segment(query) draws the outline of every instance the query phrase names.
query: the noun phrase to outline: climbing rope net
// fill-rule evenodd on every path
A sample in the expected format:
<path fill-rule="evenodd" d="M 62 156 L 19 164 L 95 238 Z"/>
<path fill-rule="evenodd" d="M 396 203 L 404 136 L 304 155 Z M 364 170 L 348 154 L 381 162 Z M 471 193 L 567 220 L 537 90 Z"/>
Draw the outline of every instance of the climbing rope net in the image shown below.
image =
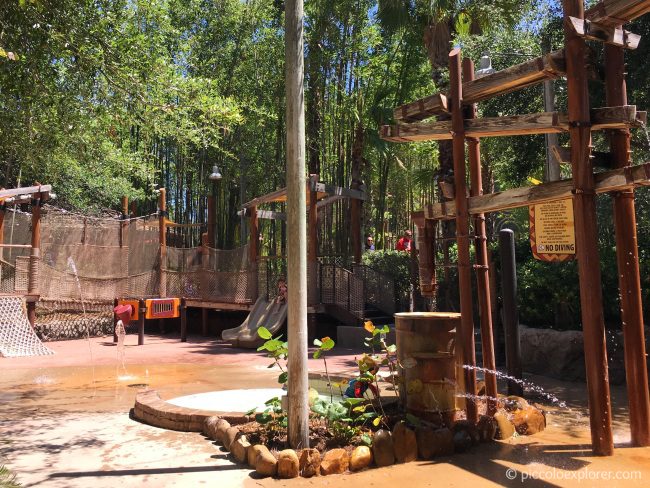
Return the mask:
<path fill-rule="evenodd" d="M 53 354 L 53 351 L 45 347 L 32 328 L 28 321 L 24 302 L 21 297 L 0 297 L 0 355 L 6 357 L 14 357 L 44 355 Z"/>

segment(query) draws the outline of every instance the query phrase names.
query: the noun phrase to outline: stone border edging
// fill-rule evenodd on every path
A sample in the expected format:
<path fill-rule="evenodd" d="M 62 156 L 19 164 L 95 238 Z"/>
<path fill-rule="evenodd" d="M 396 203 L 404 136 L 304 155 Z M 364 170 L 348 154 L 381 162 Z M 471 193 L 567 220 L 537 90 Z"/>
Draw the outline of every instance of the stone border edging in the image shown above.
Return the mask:
<path fill-rule="evenodd" d="M 134 418 L 149 425 L 165 429 L 188 432 L 202 432 L 207 418 L 214 416 L 218 416 L 227 420 L 232 424 L 240 424 L 249 421 L 243 413 L 233 412 L 218 412 L 177 406 L 162 400 L 157 391 L 152 389 L 137 392 L 133 412 Z"/>

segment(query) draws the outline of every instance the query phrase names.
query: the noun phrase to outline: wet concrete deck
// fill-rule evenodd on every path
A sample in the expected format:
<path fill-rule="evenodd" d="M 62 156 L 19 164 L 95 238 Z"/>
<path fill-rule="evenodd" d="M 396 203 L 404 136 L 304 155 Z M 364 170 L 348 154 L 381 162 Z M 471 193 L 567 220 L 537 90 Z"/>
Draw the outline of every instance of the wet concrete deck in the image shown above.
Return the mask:
<path fill-rule="evenodd" d="M 589 431 L 584 384 L 558 382 L 541 377 L 529 378 L 567 404 L 569 409 L 552 408 L 547 431 L 535 436 L 480 446 L 465 454 L 429 462 L 419 462 L 336 477 L 286 481 L 253 479 L 248 471 L 228 462 L 226 454 L 199 434 L 167 431 L 135 422 L 127 416 L 139 387 L 145 384 L 157 390 L 164 399 L 196 393 L 226 389 L 275 387 L 277 373 L 266 368 L 270 361 L 262 353 L 233 349 L 216 341 L 193 336 L 187 343 L 180 343 L 177 337 L 147 336 L 145 346 L 137 346 L 137 336 L 127 336 L 124 367 L 118 363 L 117 350 L 110 337 L 85 340 L 48 343 L 56 355 L 36 358 L 0 358 L 0 456 L 26 486 L 64 487 L 163 486 L 195 486 L 215 484 L 222 486 L 346 486 L 355 485 L 383 487 L 406 486 L 522 486 L 522 477 L 529 475 L 545 479 L 527 479 L 526 486 L 647 486 L 650 479 L 650 448 L 628 448 L 627 408 L 624 388 L 612 388 L 617 450 L 612 458 L 592 458 L 589 448 Z M 338 375 L 352 375 L 356 369 L 354 358 L 362 352 L 335 350 L 328 358 L 328 369 Z M 310 360 L 310 371 L 315 374 L 323 370 L 323 362 Z"/>

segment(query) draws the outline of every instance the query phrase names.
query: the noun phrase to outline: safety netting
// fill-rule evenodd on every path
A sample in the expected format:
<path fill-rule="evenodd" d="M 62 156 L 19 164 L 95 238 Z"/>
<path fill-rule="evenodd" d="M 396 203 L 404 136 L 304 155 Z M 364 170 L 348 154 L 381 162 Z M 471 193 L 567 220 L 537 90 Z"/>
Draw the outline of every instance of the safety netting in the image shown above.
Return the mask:
<path fill-rule="evenodd" d="M 4 297 L 0 297 L 0 355 L 6 357 L 15 357 L 45 355 L 53 354 L 53 352 L 43 344 L 32 328 L 27 318 L 25 303 L 21 297 L 9 296 Z"/>
<path fill-rule="evenodd" d="M 31 214 L 13 210 L 6 213 L 3 241 L 7 244 L 28 246 L 4 248 L 0 258 L 0 294 L 24 294 L 28 291 L 30 262 L 36 261 L 36 277 L 39 300 L 37 307 L 37 322 L 35 328 L 44 339 L 55 339 L 108 333 L 112 331 L 112 306 L 114 298 L 150 298 L 162 296 L 228 303 L 253 303 L 257 297 L 258 278 L 255 267 L 251 266 L 248 259 L 248 245 L 232 250 L 219 250 L 206 247 L 178 248 L 167 246 L 161 256 L 159 229 L 159 218 L 157 214 L 129 219 L 89 217 L 49 207 L 42 212 L 40 258 L 30 258 Z"/>

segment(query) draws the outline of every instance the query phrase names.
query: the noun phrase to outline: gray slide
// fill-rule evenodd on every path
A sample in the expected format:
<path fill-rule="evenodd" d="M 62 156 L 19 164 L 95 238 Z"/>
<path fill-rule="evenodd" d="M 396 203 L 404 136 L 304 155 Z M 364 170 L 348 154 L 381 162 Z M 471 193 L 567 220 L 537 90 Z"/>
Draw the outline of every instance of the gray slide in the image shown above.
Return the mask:
<path fill-rule="evenodd" d="M 280 331 L 286 321 L 287 311 L 287 306 L 286 302 L 277 304 L 274 300 L 269 302 L 264 297 L 260 297 L 256 302 L 251 312 L 242 324 L 235 328 L 222 331 L 222 339 L 231 343 L 231 346 L 245 348 L 257 348 L 265 341 L 259 337 L 256 330 L 261 326 L 266 327 L 274 336 Z"/>

